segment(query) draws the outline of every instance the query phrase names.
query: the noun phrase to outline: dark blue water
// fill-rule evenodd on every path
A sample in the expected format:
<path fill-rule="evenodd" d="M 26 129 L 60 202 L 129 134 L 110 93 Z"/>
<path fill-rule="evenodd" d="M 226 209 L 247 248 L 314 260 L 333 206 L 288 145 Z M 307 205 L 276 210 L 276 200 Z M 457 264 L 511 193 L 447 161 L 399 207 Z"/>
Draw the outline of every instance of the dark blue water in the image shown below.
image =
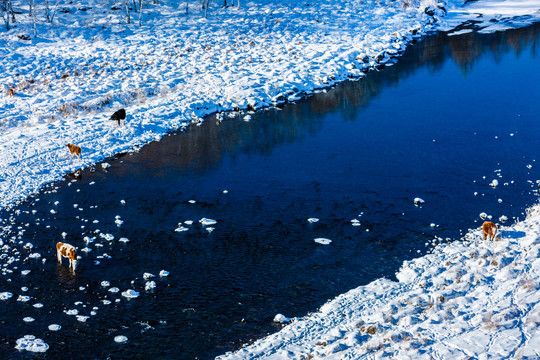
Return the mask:
<path fill-rule="evenodd" d="M 85 170 L 78 181 L 66 180 L 49 186 L 14 209 L 0 213 L 5 228 L 1 239 L 16 249 L 0 251 L 21 260 L 2 266 L 10 271 L 0 275 L 0 292 L 11 291 L 14 297 L 0 303 L 0 358 L 21 359 L 28 355 L 14 350 L 15 340 L 29 333 L 51 345 L 48 352 L 35 358 L 133 359 L 142 358 L 209 359 L 280 328 L 271 321 L 276 313 L 301 317 L 342 292 L 382 277 L 393 278 L 402 262 L 430 251 L 435 237 L 458 239 L 470 228 L 479 226 L 479 212 L 522 219 L 524 208 L 537 202 L 536 181 L 540 176 L 537 159 L 540 134 L 540 64 L 538 56 L 539 25 L 492 35 L 433 36 L 411 47 L 394 66 L 373 72 L 360 81 L 348 82 L 283 108 L 259 111 L 246 123 L 242 113 L 217 125 L 215 118 L 146 146 L 138 153 L 124 154 L 109 160 L 110 170 Z M 65 241 L 83 249 L 83 236 L 96 237 L 88 254 L 83 253 L 76 275 L 56 264 L 54 244 L 62 239 L 62 232 L 67 233 Z M 122 291 L 132 288 L 142 293 L 137 299 L 127 300 L 99 285 L 105 279 Z M 143 272 L 157 274 L 164 268 L 171 276 L 156 279 L 156 289 L 145 292 Z M 82 323 L 62 311 L 72 309 L 91 317 Z M 211 233 L 197 222 L 204 217 L 217 220 Z M 173 231 L 185 220 L 195 221 L 185 233 Z M 128 344 L 117 344 L 112 340 L 117 334 L 129 337 Z M 327 246 L 314 243 L 317 236 L 334 240 Z M 47 261 L 26 258 L 28 253 L 38 251 Z M 48 331 L 48 324 L 62 324 L 60 332 Z M 427 201 L 421 208 L 412 203 L 416 196 Z M 111 242 L 98 237 L 101 232 L 115 236 Z M 27 302 L 16 301 L 19 294 L 33 297 Z M 31 252 L 21 249 L 29 241 L 35 246 Z M 488 185 L 495 178 L 500 182 L 495 190 Z M 305 221 L 311 216 L 321 219 L 316 224 Z M 29 324 L 21 320 L 28 315 L 36 319 Z M 123 236 L 131 241 L 125 245 L 117 240 Z M 359 219 L 361 226 L 352 226 L 351 219 Z M 124 221 L 119 227 L 115 223 L 116 215 Z M 31 270 L 25 277 L 19 272 Z"/>

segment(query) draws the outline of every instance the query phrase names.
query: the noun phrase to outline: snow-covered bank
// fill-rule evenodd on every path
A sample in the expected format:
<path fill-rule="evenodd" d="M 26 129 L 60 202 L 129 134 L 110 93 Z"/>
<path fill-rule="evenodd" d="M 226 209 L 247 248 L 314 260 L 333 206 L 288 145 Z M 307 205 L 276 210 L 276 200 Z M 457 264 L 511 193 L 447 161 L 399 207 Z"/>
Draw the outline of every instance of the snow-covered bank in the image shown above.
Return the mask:
<path fill-rule="evenodd" d="M 481 229 L 470 231 L 462 240 L 437 246 L 431 254 L 405 263 L 397 275 L 399 282 L 380 279 L 342 295 L 322 306 L 318 312 L 296 320 L 278 332 L 236 352 L 219 357 L 219 359 L 316 359 L 320 358 L 337 359 L 389 358 L 410 359 L 460 359 L 464 358 L 493 359 L 521 358 L 526 359 L 539 359 L 540 352 L 540 204 L 529 209 L 525 220 L 509 227 L 501 228 L 497 241 L 484 241 Z"/>
<path fill-rule="evenodd" d="M 110 10 L 106 2 L 94 0 L 82 12 L 76 5 L 64 7 L 56 16 L 55 25 L 38 25 L 38 36 L 34 39 L 32 26 L 27 15 L 18 15 L 18 28 L 0 32 L 0 80 L 5 96 L 0 97 L 1 132 L 0 139 L 0 205 L 4 207 L 36 191 L 43 185 L 79 168 L 93 164 L 113 154 L 126 151 L 159 138 L 171 130 L 182 128 L 206 115 L 227 110 L 258 108 L 297 99 L 302 95 L 351 77 L 358 77 L 371 68 L 394 61 L 410 42 L 433 29 L 442 10 L 425 2 L 411 1 L 404 7 L 400 1 L 309 2 L 305 1 L 252 2 L 236 7 L 220 8 L 215 4 L 206 20 L 197 5 L 186 16 L 184 6 L 172 1 L 146 5 L 142 26 L 125 24 L 125 12 Z M 118 127 L 109 118 L 117 108 L 127 108 L 126 126 Z M 73 159 L 66 148 L 68 142 L 82 147 L 82 160 Z M 8 96 L 8 89 L 14 90 L 14 96 Z"/>
<path fill-rule="evenodd" d="M 522 27 L 540 21 L 540 3 L 536 0 L 481 0 L 479 1 L 471 1 L 466 6 L 460 7 L 454 7 L 450 10 L 444 26 L 439 27 L 439 30 L 448 30 L 453 29 L 464 23 L 471 25 L 481 33 L 486 33 Z M 455 34 L 471 31 L 470 27 L 468 30 L 458 30 Z"/>

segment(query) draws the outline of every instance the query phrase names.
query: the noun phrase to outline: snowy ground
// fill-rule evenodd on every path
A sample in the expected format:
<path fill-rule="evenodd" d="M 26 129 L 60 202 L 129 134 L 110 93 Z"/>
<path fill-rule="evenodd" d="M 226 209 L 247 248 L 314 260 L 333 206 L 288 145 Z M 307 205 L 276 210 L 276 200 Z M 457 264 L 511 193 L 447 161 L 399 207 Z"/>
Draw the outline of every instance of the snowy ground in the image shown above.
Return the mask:
<path fill-rule="evenodd" d="M 91 166 L 112 154 L 132 150 L 175 129 L 183 129 L 207 115 L 235 109 L 246 110 L 287 102 L 350 77 L 360 77 L 371 69 L 395 62 L 410 42 L 433 30 L 454 30 L 454 34 L 470 31 L 473 26 L 487 32 L 522 26 L 540 20 L 539 1 L 480 0 L 462 7 L 462 0 L 452 0 L 447 3 L 431 1 L 356 0 L 249 2 L 239 8 L 220 8 L 214 3 L 207 20 L 194 4 L 186 16 L 183 2 L 160 1 L 159 5 L 146 4 L 141 26 L 125 23 L 125 12 L 111 9 L 111 1 L 88 0 L 83 8 L 77 5 L 62 6 L 52 25 L 43 23 L 44 9 L 39 8 L 36 38 L 26 7 L 17 8 L 17 26 L 10 31 L 0 30 L 0 171 L 0 206 L 7 207 L 39 190 L 42 186 L 82 167 Z M 479 242 L 477 233 L 471 233 L 468 240 L 437 248 L 433 254 L 404 265 L 397 284 L 383 279 L 340 296 L 321 308 L 320 312 L 294 322 L 278 333 L 228 357 L 245 358 L 272 356 L 290 358 L 331 355 L 337 358 L 392 354 L 448 358 L 489 353 L 495 357 L 518 356 L 539 357 L 534 347 L 540 313 L 535 305 L 538 286 L 538 208 L 533 208 L 531 218 L 505 231 L 501 242 Z M 129 116 L 120 128 L 108 118 L 118 108 L 125 108 Z M 25 338 L 16 346 L 46 350 L 39 339 Z M 65 144 L 71 143 L 82 147 L 82 159 L 71 157 Z"/>

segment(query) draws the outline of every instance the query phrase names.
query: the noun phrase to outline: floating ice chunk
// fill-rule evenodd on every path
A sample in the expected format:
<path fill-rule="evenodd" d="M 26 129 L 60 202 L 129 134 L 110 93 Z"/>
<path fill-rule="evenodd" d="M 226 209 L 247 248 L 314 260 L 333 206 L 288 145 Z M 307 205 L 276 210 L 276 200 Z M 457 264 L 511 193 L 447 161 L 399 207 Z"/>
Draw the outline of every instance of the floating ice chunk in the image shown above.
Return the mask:
<path fill-rule="evenodd" d="M 495 179 L 488 185 L 494 188 L 498 186 L 499 182 L 498 184 L 498 180 Z"/>
<path fill-rule="evenodd" d="M 498 201 L 498 203 L 502 203 L 503 201 L 503 200 L 499 198 Z"/>
<path fill-rule="evenodd" d="M 106 240 L 110 241 L 114 240 L 114 236 L 111 234 L 100 234 L 100 237 L 104 238 Z"/>
<path fill-rule="evenodd" d="M 423 198 L 416 197 L 414 200 L 414 204 L 417 206 L 419 206 L 425 203 L 425 200 L 421 199 Z"/>
<path fill-rule="evenodd" d="M 120 204 L 123 205 L 127 204 L 126 203 L 126 201 L 122 199 L 121 201 L 120 199 Z"/>
<path fill-rule="evenodd" d="M 80 250 L 86 253 L 90 252 L 91 251 L 93 250 L 87 247 L 84 248 Z"/>
<path fill-rule="evenodd" d="M 132 289 L 130 289 L 123 292 L 122 291 L 122 296 L 126 297 L 127 298 L 136 298 L 140 295 L 139 292 L 136 291 Z"/>
<path fill-rule="evenodd" d="M 103 170 L 108 170 L 106 169 L 110 168 L 111 165 L 109 163 L 105 162 L 101 164 L 101 166 Z"/>
<path fill-rule="evenodd" d="M 119 288 L 115 287 L 113 287 L 108 290 L 108 291 L 112 293 L 117 293 L 119 292 Z"/>
<path fill-rule="evenodd" d="M 33 307 L 38 308 L 43 308 L 44 305 L 41 303 L 37 303 L 33 305 Z"/>
<path fill-rule="evenodd" d="M 22 272 L 21 270 L 21 275 L 25 276 L 29 274 L 31 271 L 32 270 L 23 270 Z"/>
<path fill-rule="evenodd" d="M 31 317 L 27 317 L 23 318 L 23 321 L 27 322 L 31 322 L 35 321 L 35 319 Z"/>
<path fill-rule="evenodd" d="M 76 309 L 73 309 L 69 310 L 64 310 L 64 312 L 68 315 L 73 316 L 78 315 L 78 310 Z"/>
<path fill-rule="evenodd" d="M 212 219 L 207 218 L 203 218 L 198 221 L 204 226 L 213 225 L 217 223 L 217 221 Z"/>
<path fill-rule="evenodd" d="M 145 272 L 143 275 L 143 277 L 146 281 L 147 280 L 154 277 L 156 276 L 150 273 Z"/>
<path fill-rule="evenodd" d="M 18 295 L 20 296 L 17 299 L 17 301 L 24 302 L 26 302 L 30 300 L 32 298 L 29 296 Z"/>
<path fill-rule="evenodd" d="M 277 323 L 287 323 L 291 322 L 291 319 L 287 317 L 282 314 L 278 314 L 274 317 L 273 321 Z"/>
<path fill-rule="evenodd" d="M 325 238 L 317 238 L 313 240 L 315 241 L 315 242 L 323 245 L 327 245 L 331 243 L 332 241 L 332 240 Z"/>
<path fill-rule="evenodd" d="M 188 220 L 184 221 L 184 224 L 188 225 L 192 225 L 193 223 L 193 221 L 191 220 Z"/>
<path fill-rule="evenodd" d="M 228 194 L 228 190 L 223 190 L 222 194 L 223 193 L 224 194 Z"/>
<path fill-rule="evenodd" d="M 118 240 L 120 242 L 126 243 L 130 241 L 128 238 L 123 237 Z"/>
<path fill-rule="evenodd" d="M 3 292 L 1 293 L 0 294 L 0 300 L 7 300 L 13 296 L 13 294 L 9 292 Z"/>
<path fill-rule="evenodd" d="M 106 287 L 110 286 L 110 282 L 108 281 L 102 281 L 101 284 L 102 287 Z"/>
<path fill-rule="evenodd" d="M 319 221 L 319 219 L 317 218 L 309 218 L 306 220 L 310 223 L 315 223 Z"/>
<path fill-rule="evenodd" d="M 24 337 L 17 340 L 15 348 L 19 350 L 24 350 L 32 352 L 46 352 L 49 347 L 42 339 L 39 339 L 32 335 L 25 335 Z"/>
<path fill-rule="evenodd" d="M 53 209 L 51 209 L 50 212 L 52 214 L 56 214 L 56 211 Z"/>
<path fill-rule="evenodd" d="M 77 315 L 76 317 L 78 321 L 82 322 L 86 322 L 86 321 L 89 317 L 90 316 Z"/>
<path fill-rule="evenodd" d="M 176 227 L 175 232 L 181 232 L 188 231 L 189 229 L 189 228 L 181 226 L 177 228 Z"/>
<path fill-rule="evenodd" d="M 505 223 L 507 220 L 508 222 L 508 217 L 504 215 L 502 215 L 499 219 L 500 222 Z"/>
<path fill-rule="evenodd" d="M 32 259 L 39 259 L 41 257 L 40 253 L 33 253 L 28 256 L 28 257 Z"/>
<path fill-rule="evenodd" d="M 159 274 L 160 277 L 165 277 L 169 276 L 169 272 L 165 270 L 161 270 Z"/>
<path fill-rule="evenodd" d="M 215 228 L 213 227 L 208 227 L 205 229 L 209 232 L 211 232 L 215 230 Z"/>
<path fill-rule="evenodd" d="M 194 200 L 189 200 L 188 202 L 191 204 L 195 204 L 197 202 Z"/>
<path fill-rule="evenodd" d="M 25 250 L 29 250 L 33 249 L 34 245 L 33 244 L 28 242 L 28 243 L 25 244 L 24 247 Z"/>
<path fill-rule="evenodd" d="M 101 301 L 103 302 L 102 303 L 105 305 L 110 305 L 111 303 L 111 301 L 106 299 L 105 299 Z"/>
<path fill-rule="evenodd" d="M 118 343 L 124 343 L 128 341 L 128 338 L 127 337 L 122 335 L 117 335 L 119 336 L 115 336 L 114 341 Z"/>
<path fill-rule="evenodd" d="M 533 168 L 532 167 L 532 165 L 528 164 L 526 167 L 529 169 Z"/>
<path fill-rule="evenodd" d="M 115 222 L 117 226 L 121 226 L 123 224 L 123 220 L 118 217 L 115 219 Z"/>
<path fill-rule="evenodd" d="M 243 118 L 244 121 L 250 121 L 251 119 L 251 115 L 247 114 L 249 115 L 245 115 Z"/>
<path fill-rule="evenodd" d="M 484 220 L 488 217 L 486 213 L 484 212 L 483 212 L 479 214 L 480 218 Z"/>
<path fill-rule="evenodd" d="M 145 290 L 148 291 L 155 288 L 156 286 L 156 285 L 155 281 L 149 281 L 147 282 L 146 282 L 145 286 Z"/>
<path fill-rule="evenodd" d="M 48 326 L 48 329 L 51 331 L 59 331 L 61 328 L 61 326 L 57 324 L 52 324 Z"/>

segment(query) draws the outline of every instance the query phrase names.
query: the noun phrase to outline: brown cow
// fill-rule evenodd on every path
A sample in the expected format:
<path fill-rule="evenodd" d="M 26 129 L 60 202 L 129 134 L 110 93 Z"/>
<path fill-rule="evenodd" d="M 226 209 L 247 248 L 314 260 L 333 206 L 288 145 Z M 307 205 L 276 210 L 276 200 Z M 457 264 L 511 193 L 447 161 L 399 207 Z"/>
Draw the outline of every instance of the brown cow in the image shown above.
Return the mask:
<path fill-rule="evenodd" d="M 485 241 L 487 237 L 489 240 L 493 240 L 495 237 L 497 233 L 497 227 L 494 223 L 489 221 L 485 221 L 482 226 L 484 239 Z"/>

